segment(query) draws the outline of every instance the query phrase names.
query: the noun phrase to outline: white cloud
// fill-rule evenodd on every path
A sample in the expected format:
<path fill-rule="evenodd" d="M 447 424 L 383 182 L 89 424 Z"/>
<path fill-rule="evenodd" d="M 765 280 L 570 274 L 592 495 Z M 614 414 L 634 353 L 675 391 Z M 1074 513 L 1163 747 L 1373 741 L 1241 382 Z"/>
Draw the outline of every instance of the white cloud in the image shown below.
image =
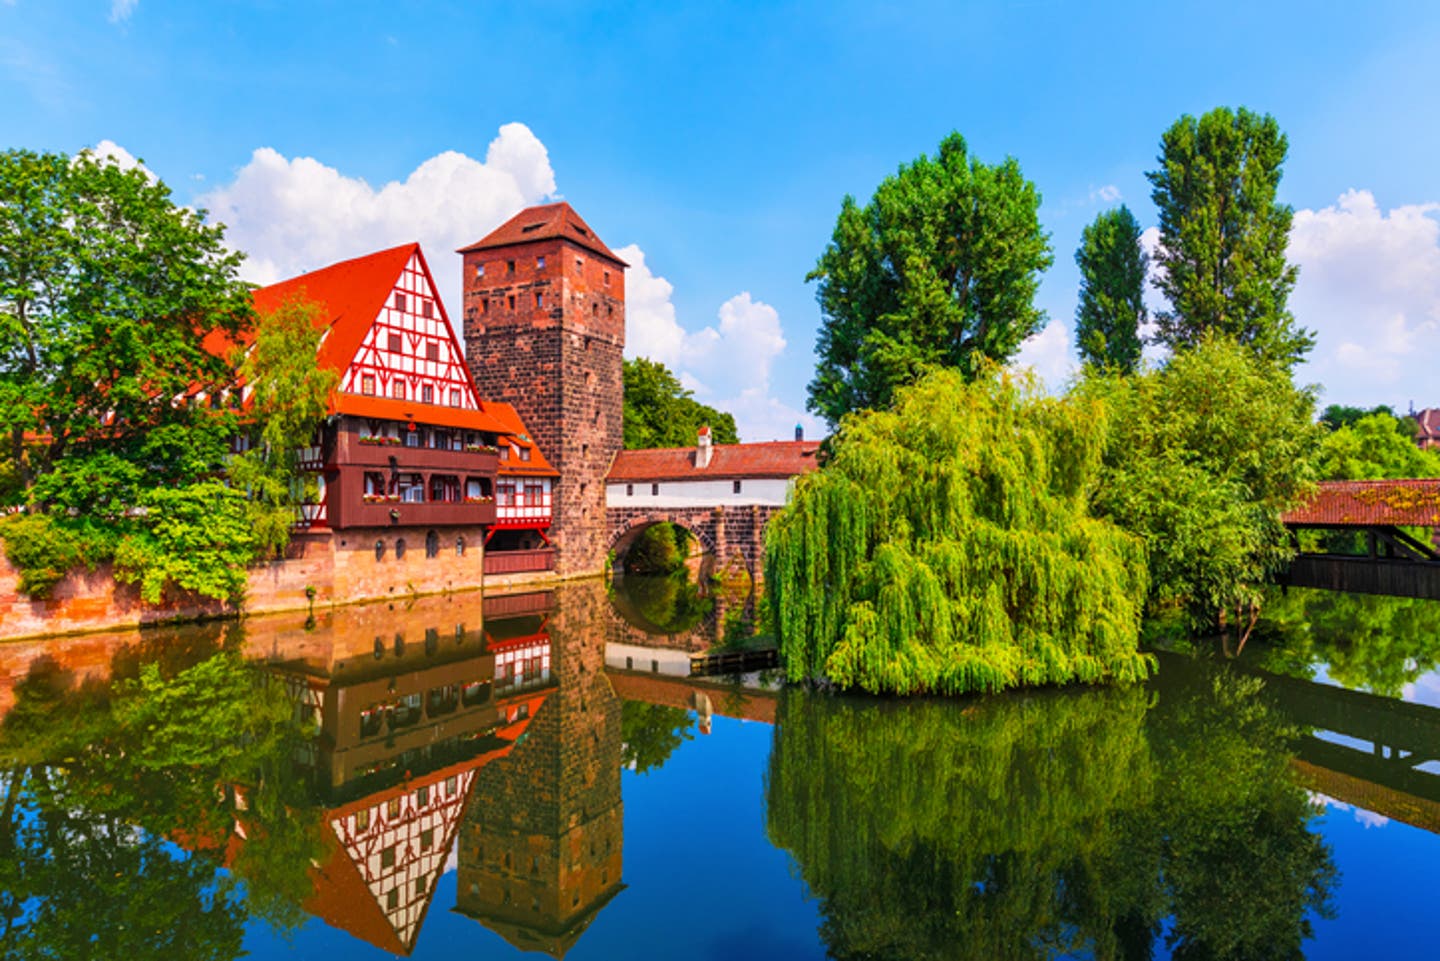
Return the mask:
<path fill-rule="evenodd" d="M 822 436 L 821 424 L 816 419 L 779 401 L 771 393 L 770 378 L 772 367 L 787 346 L 777 310 L 745 291 L 732 297 L 717 308 L 718 323 L 691 332 L 680 325 L 672 299 L 674 286 L 652 271 L 641 248 L 632 244 L 616 252 L 631 265 L 626 276 L 626 354 L 630 357 L 646 357 L 667 365 L 698 400 L 734 414 L 742 441 L 790 439 L 798 422 L 810 437 Z"/>
<path fill-rule="evenodd" d="M 423 162 L 402 181 L 389 182 L 378 189 L 308 156 L 289 159 L 270 147 L 257 149 L 232 182 L 200 196 L 200 204 L 210 209 L 210 219 L 228 225 L 227 242 L 248 254 L 243 274 L 256 283 L 270 283 L 352 257 L 417 240 L 421 243 L 453 322 L 459 325 L 460 258 L 452 251 L 481 237 L 526 206 L 546 200 L 557 191 L 546 148 L 523 123 L 503 125 L 481 161 L 456 151 L 445 151 Z"/>
<path fill-rule="evenodd" d="M 1122 195 L 1120 189 L 1115 184 L 1108 184 L 1097 188 L 1092 188 L 1089 193 L 1089 200 L 1092 204 L 1097 203 L 1111 204 L 1119 200 Z"/>
<path fill-rule="evenodd" d="M 138 0 L 112 0 L 109 18 L 111 23 L 118 23 L 129 19 L 135 8 L 138 4 Z"/>
<path fill-rule="evenodd" d="M 153 180 L 154 176 L 142 163 L 127 150 L 111 140 L 106 139 L 101 141 L 92 148 L 91 153 L 99 160 L 111 160 L 124 170 L 139 168 L 144 169 Z"/>
<path fill-rule="evenodd" d="M 1295 214 L 1288 252 L 1301 273 L 1290 303 L 1298 322 L 1317 333 L 1317 346 L 1300 372 L 1301 379 L 1318 381 L 1326 387 L 1323 403 L 1373 404 L 1381 401 L 1403 409 L 1412 401 L 1418 406 L 1440 405 L 1440 384 L 1434 379 L 1434 359 L 1440 347 L 1440 203 L 1411 204 L 1382 211 L 1371 191 L 1349 190 L 1331 206 L 1318 210 L 1299 210 Z"/>
<path fill-rule="evenodd" d="M 1075 353 L 1072 348 L 1070 326 L 1068 322 L 1056 319 L 1051 321 L 1045 328 L 1025 340 L 1010 365 L 1016 368 L 1031 368 L 1040 379 L 1047 391 L 1053 394 L 1060 393 L 1079 368 Z"/>

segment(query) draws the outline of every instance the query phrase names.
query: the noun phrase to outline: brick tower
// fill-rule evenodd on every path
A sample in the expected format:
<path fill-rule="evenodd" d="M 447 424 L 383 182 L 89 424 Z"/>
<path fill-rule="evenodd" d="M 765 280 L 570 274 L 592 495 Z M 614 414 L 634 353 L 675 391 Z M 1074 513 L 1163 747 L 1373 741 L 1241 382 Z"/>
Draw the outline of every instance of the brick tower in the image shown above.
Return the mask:
<path fill-rule="evenodd" d="M 607 549 L 604 479 L 622 443 L 624 313 L 624 264 L 565 202 L 527 208 L 478 242 L 463 249 L 463 319 L 468 362 L 482 397 L 512 404 L 529 427 L 542 453 L 559 472 L 550 537 L 558 549 L 558 574 L 598 573 L 603 567 Z"/>

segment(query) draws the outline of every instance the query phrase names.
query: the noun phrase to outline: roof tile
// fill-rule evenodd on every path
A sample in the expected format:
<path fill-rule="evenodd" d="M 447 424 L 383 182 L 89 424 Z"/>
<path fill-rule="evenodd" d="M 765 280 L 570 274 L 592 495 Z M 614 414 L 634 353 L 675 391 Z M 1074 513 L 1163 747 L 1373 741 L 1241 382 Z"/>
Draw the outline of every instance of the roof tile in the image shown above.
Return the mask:
<path fill-rule="evenodd" d="M 773 442 L 713 446 L 709 465 L 704 468 L 696 467 L 696 447 L 621 451 L 616 457 L 607 478 L 609 482 L 651 482 L 673 480 L 731 479 L 750 478 L 785 478 L 814 471 L 818 467 L 816 455 L 821 443 L 815 441 L 779 441 Z"/>

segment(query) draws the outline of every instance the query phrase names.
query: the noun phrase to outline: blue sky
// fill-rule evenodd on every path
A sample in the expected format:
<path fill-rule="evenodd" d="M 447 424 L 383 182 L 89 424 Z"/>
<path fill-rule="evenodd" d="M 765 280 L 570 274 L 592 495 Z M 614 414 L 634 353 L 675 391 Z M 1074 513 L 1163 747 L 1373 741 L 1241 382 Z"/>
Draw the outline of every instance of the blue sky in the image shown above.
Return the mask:
<path fill-rule="evenodd" d="M 1321 340 L 1301 378 L 1324 384 L 1326 402 L 1440 405 L 1440 385 L 1431 373 L 1440 350 L 1440 185 L 1437 181 L 1440 6 L 1422 3 L 1177 3 L 807 4 L 337 3 L 0 0 L 0 124 L 5 146 L 70 151 L 106 143 L 142 160 L 187 203 L 203 204 L 231 226 L 231 241 L 251 254 L 253 279 L 270 280 L 399 242 L 422 240 L 454 317 L 458 303 L 458 245 L 478 238 L 519 206 L 558 194 L 571 202 L 610 245 L 631 257 L 629 343 L 679 369 L 703 399 L 735 409 L 746 440 L 786 436 L 803 407 L 819 313 L 804 276 L 826 244 L 843 195 L 867 197 L 882 178 L 958 129 L 982 160 L 1014 155 L 1044 196 L 1042 219 L 1056 252 L 1039 297 L 1053 323 L 1022 354 L 1057 389 L 1073 365 L 1074 251 L 1082 226 L 1112 202 L 1127 202 L 1146 226 L 1155 223 L 1146 180 L 1162 130 L 1182 114 L 1227 104 L 1275 114 L 1291 143 L 1281 197 L 1298 210 L 1291 251 L 1303 274 L 1291 306 Z"/>

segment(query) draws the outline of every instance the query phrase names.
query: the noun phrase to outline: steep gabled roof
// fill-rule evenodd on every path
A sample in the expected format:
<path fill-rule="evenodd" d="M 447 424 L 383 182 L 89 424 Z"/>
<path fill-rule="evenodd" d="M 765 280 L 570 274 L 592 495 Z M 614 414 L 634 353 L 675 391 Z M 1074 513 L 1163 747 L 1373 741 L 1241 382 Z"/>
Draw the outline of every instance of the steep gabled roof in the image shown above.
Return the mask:
<path fill-rule="evenodd" d="M 316 358 L 322 366 L 342 372 L 354 356 L 411 257 L 420 252 L 419 244 L 414 242 L 341 262 L 258 289 L 253 293 L 256 312 L 268 314 L 298 295 L 321 306 L 318 329 L 327 331 Z"/>
<path fill-rule="evenodd" d="M 1425 440 L 1440 439 L 1440 408 L 1425 408 L 1414 415 L 1417 425 L 1417 440 Z"/>
<path fill-rule="evenodd" d="M 459 250 L 461 254 L 469 252 L 526 243 L 546 239 L 566 239 L 611 260 L 622 267 L 628 265 L 609 249 L 567 202 L 560 202 L 526 208 L 480 240 Z"/>
<path fill-rule="evenodd" d="M 778 441 L 772 442 L 713 446 L 709 464 L 705 467 L 696 466 L 696 447 L 620 451 L 617 455 L 607 476 L 608 483 L 760 478 L 786 478 L 810 472 L 817 468 L 816 454 L 820 446 L 819 441 Z"/>
<path fill-rule="evenodd" d="M 481 404 L 485 414 L 501 425 L 501 431 L 513 440 L 514 446 L 529 449 L 531 453 L 529 461 L 522 461 L 512 458 L 499 462 L 499 473 L 503 475 L 522 475 L 559 477 L 558 472 L 548 462 L 529 434 L 517 411 L 508 403 L 486 401 Z"/>

